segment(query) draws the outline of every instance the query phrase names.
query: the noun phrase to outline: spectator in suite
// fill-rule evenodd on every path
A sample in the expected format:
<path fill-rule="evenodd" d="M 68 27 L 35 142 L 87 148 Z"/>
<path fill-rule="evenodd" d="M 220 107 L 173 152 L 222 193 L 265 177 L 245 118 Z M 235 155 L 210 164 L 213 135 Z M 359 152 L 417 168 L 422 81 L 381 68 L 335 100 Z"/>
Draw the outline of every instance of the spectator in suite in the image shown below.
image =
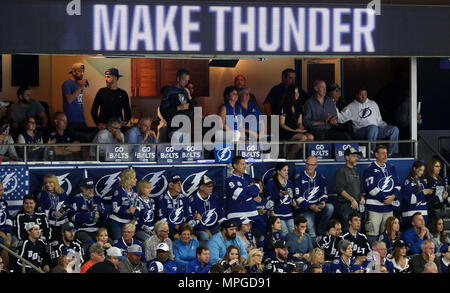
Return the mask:
<path fill-rule="evenodd" d="M 424 183 L 426 188 L 432 188 L 433 191 L 428 200 L 428 216 L 431 218 L 439 217 L 446 218 L 446 207 L 450 206 L 450 199 L 448 191 L 448 177 L 441 177 L 440 174 L 442 168 L 442 164 L 438 159 L 432 158 L 428 163 L 426 167 Z"/>
<path fill-rule="evenodd" d="M 427 239 L 422 242 L 421 249 L 421 253 L 416 255 L 411 258 L 411 265 L 414 273 L 420 273 L 424 272 L 426 264 L 429 263 L 433 263 L 437 266 L 439 274 L 440 273 L 442 273 L 441 267 L 438 259 L 435 254 L 435 248 L 434 243 L 430 240 Z"/>
<path fill-rule="evenodd" d="M 244 75 L 240 74 L 239 74 L 235 77 L 234 81 L 234 85 L 238 90 L 238 91 L 243 88 L 247 87 L 246 81 L 246 77 Z M 255 104 L 257 104 L 257 102 L 256 98 L 253 93 L 249 93 L 250 96 L 249 101 Z"/>
<path fill-rule="evenodd" d="M 250 122 L 248 123 L 244 123 L 245 135 L 246 140 L 250 140 L 250 142 L 256 142 L 258 138 L 261 138 L 264 133 L 264 124 L 261 118 L 261 113 L 259 109 L 257 104 L 250 101 L 250 88 L 246 87 L 244 87 L 238 90 L 239 99 L 238 103 L 240 106 L 243 118 Z"/>
<path fill-rule="evenodd" d="M 13 128 L 17 129 L 22 126 L 22 122 L 26 116 L 36 117 L 35 118 L 39 117 L 40 121 L 40 127 L 47 128 L 48 118 L 42 105 L 37 100 L 32 98 L 32 91 L 29 87 L 25 86 L 20 86 L 17 91 L 18 103 L 14 104 L 9 110 L 9 117 L 13 122 Z"/>
<path fill-rule="evenodd" d="M 105 77 L 106 87 L 100 89 L 95 96 L 91 111 L 91 115 L 98 129 L 101 130 L 105 129 L 107 123 L 112 119 L 119 120 L 119 124 L 123 126 L 126 125 L 131 118 L 131 112 L 128 94 L 123 90 L 119 88 L 118 83 L 119 78 L 123 76 L 119 74 L 119 70 L 115 68 L 109 68 L 105 73 Z M 122 142 L 124 141 L 122 137 Z"/>
<path fill-rule="evenodd" d="M 120 131 L 121 127 L 121 122 L 115 118 L 111 118 L 108 122 L 106 129 L 102 128 L 95 136 L 92 142 L 97 144 L 120 143 L 125 143 L 125 139 L 124 134 Z M 105 157 L 106 153 L 106 146 L 96 146 L 100 149 L 99 152 L 101 158 Z M 91 155 L 95 155 L 95 146 L 91 150 Z"/>
<path fill-rule="evenodd" d="M 341 96 L 341 89 L 338 84 L 334 83 L 332 84 L 331 84 L 328 90 L 327 94 L 331 97 L 334 102 L 337 109 L 337 111 L 342 111 L 343 108 L 348 104 Z"/>
<path fill-rule="evenodd" d="M 410 247 L 408 254 L 412 255 L 420 253 L 422 244 L 424 240 L 431 240 L 432 238 L 430 233 L 428 229 L 425 225 L 425 221 L 424 218 L 420 212 L 416 212 L 412 217 L 411 222 L 412 227 L 407 230 L 402 234 L 401 239 L 405 241 Z"/>
<path fill-rule="evenodd" d="M 338 113 L 338 119 L 339 123 L 344 123 L 351 120 L 353 124 L 353 134 L 356 139 L 373 141 L 386 139 L 398 141 L 399 134 L 399 130 L 397 126 L 388 125 L 387 123 L 382 120 L 381 114 L 378 106 L 375 101 L 368 99 L 367 89 L 364 87 L 359 87 L 356 92 L 356 99 L 342 110 L 343 111 Z M 398 143 L 392 143 L 389 148 L 390 152 L 389 155 L 396 154 L 398 153 Z"/>
<path fill-rule="evenodd" d="M 295 70 L 288 68 L 283 71 L 281 75 L 282 79 L 281 83 L 271 88 L 264 102 L 264 106 L 267 116 L 276 115 L 280 115 L 281 113 L 282 104 L 281 102 L 287 88 L 295 84 L 296 75 Z M 303 105 L 307 98 L 307 93 L 300 89 L 300 104 Z"/>
<path fill-rule="evenodd" d="M 43 144 L 43 140 L 40 132 L 36 128 L 36 121 L 34 117 L 30 116 L 26 116 L 23 121 L 22 125 L 22 129 L 25 131 L 18 135 L 17 143 L 30 145 L 37 144 Z M 34 146 L 36 147 L 29 146 L 27 149 L 27 160 L 32 161 L 44 161 L 44 147 L 40 146 Z M 19 147 L 19 151 L 24 157 L 24 148 Z"/>
<path fill-rule="evenodd" d="M 208 273 L 212 265 L 211 264 L 210 259 L 209 248 L 205 246 L 198 246 L 196 250 L 196 259 L 192 261 L 187 265 L 186 269 L 186 273 Z"/>
<path fill-rule="evenodd" d="M 388 259 L 393 263 L 394 271 L 396 273 L 412 273 L 412 268 L 410 264 L 410 258 L 407 254 L 407 243 L 406 243 L 402 240 L 395 240 L 393 244 L 392 252 L 392 256 Z"/>
<path fill-rule="evenodd" d="M 55 128 L 51 131 L 48 143 L 51 144 L 57 144 L 61 143 L 70 144 L 78 144 L 79 142 L 76 138 L 71 130 L 67 129 L 68 121 L 66 114 L 62 112 L 56 112 L 54 116 L 54 120 Z M 79 153 L 82 147 L 74 145 L 75 146 L 63 146 L 59 147 L 57 146 L 53 147 L 56 157 L 58 161 L 62 161 L 67 160 L 66 156 L 69 156 L 75 153 Z"/>
<path fill-rule="evenodd" d="M 83 102 L 84 102 L 86 88 L 88 88 L 89 84 L 86 78 L 84 78 L 85 67 L 83 63 L 74 63 L 70 72 L 70 78 L 63 83 L 62 86 L 63 109 L 66 116 L 66 124 L 68 129 L 79 137 L 84 137 L 83 141 L 89 141 L 90 134 L 87 132 L 87 128 L 84 116 Z"/>
<path fill-rule="evenodd" d="M 138 122 L 138 125 L 129 129 L 126 134 L 126 139 L 125 139 L 127 143 L 157 143 L 158 141 L 155 133 L 151 128 L 152 123 L 152 119 L 148 117 L 141 117 Z"/>
<path fill-rule="evenodd" d="M 344 151 L 344 157 L 346 161 L 345 165 L 339 168 L 336 172 L 334 178 L 334 183 L 333 190 L 338 194 L 337 203 L 337 212 L 341 220 L 343 231 L 348 231 L 348 215 L 354 211 L 359 211 L 359 205 L 365 204 L 365 201 L 361 187 L 361 183 L 359 170 L 356 168 L 358 156 L 362 154 L 351 146 Z"/>
<path fill-rule="evenodd" d="M 219 115 L 222 120 L 222 125 L 223 131 L 217 131 L 215 135 L 216 135 L 216 141 L 237 141 L 244 139 L 242 122 L 243 118 L 241 106 L 238 102 L 238 96 L 237 88 L 233 86 L 227 86 L 224 91 L 224 103 L 219 109 Z"/>
<path fill-rule="evenodd" d="M 195 260 L 196 256 L 195 252 L 199 244 L 198 240 L 192 237 L 192 227 L 188 224 L 183 224 L 179 230 L 180 234 L 180 238 L 173 242 L 173 248 L 175 257 L 175 261 L 181 268 L 183 272 L 186 271 L 187 264 L 194 260 Z"/>
<path fill-rule="evenodd" d="M 195 102 L 193 100 L 189 90 L 186 87 L 190 78 L 190 74 L 188 70 L 184 69 L 179 69 L 176 75 L 176 81 L 175 85 L 167 88 L 164 91 L 160 106 L 160 112 L 167 123 L 168 129 L 168 135 L 169 141 L 178 142 L 187 142 L 191 141 L 190 132 L 188 133 L 180 132 L 181 128 L 177 125 L 172 126 L 172 119 L 178 115 L 183 115 L 190 119 L 193 114 L 193 110 Z"/>
<path fill-rule="evenodd" d="M 412 167 L 408 176 L 405 180 L 402 187 L 401 191 L 402 207 L 402 216 L 404 224 L 410 223 L 413 215 L 418 212 L 421 213 L 424 219 L 425 223 L 428 223 L 427 199 L 433 191 L 431 188 L 425 188 L 425 184 L 423 180 L 423 177 L 425 166 L 421 161 L 415 161 L 412 166 Z"/>
<path fill-rule="evenodd" d="M 280 126 L 280 140 L 288 140 L 300 142 L 307 141 L 314 141 L 314 136 L 308 132 L 303 123 L 303 107 L 300 100 L 300 89 L 294 85 L 290 85 L 285 91 L 281 101 Z M 298 144 L 287 145 L 290 149 L 286 157 L 288 159 L 295 159 L 303 144 L 298 143 Z"/>
<path fill-rule="evenodd" d="M 306 128 L 314 135 L 314 139 L 318 141 L 329 140 L 350 140 L 351 138 L 348 132 L 342 130 L 336 127 L 338 122 L 338 116 L 334 102 L 330 97 L 326 95 L 326 83 L 322 80 L 317 80 L 313 83 L 314 95 L 307 100 L 305 104 L 305 110 L 303 120 Z"/>
<path fill-rule="evenodd" d="M 9 122 L 5 119 L 1 119 L 3 120 L 0 120 L 0 156 L 4 162 L 11 161 L 16 161 L 18 160 L 18 156 L 15 147 L 13 146 L 14 142 L 13 138 L 10 134 L 10 126 Z"/>

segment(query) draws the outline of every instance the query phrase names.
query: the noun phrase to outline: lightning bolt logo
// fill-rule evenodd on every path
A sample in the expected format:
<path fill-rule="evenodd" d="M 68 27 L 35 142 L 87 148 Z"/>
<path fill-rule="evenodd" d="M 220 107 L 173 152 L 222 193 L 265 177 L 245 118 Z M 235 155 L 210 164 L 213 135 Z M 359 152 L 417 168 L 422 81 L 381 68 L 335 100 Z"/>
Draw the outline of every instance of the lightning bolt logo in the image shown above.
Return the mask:
<path fill-rule="evenodd" d="M 97 183 L 96 186 L 96 192 L 102 197 L 103 197 L 111 191 L 112 187 L 117 180 L 118 180 L 118 176 L 120 175 L 121 171 L 102 177 Z M 109 178 L 105 181 L 104 188 L 99 192 L 97 188 L 99 183 L 105 178 Z"/>
<path fill-rule="evenodd" d="M 211 226 L 216 222 L 217 218 L 217 213 L 215 211 L 215 207 L 214 209 L 210 209 L 208 212 L 203 214 L 202 218 L 202 224 L 205 226 Z M 212 217 L 215 217 L 213 222 L 210 220 L 214 218 Z M 203 219 L 204 217 L 205 219 L 204 221 Z"/>
<path fill-rule="evenodd" d="M 163 171 L 155 172 L 147 174 L 147 175 L 142 179 L 147 180 L 150 182 L 152 187 L 151 192 L 151 197 L 157 197 L 161 195 L 166 189 L 167 185 L 167 180 L 165 176 L 163 175 L 165 171 L 164 169 Z M 160 188 L 156 189 L 157 184 L 161 181 L 159 180 L 163 180 L 163 184 L 162 188 Z"/>
<path fill-rule="evenodd" d="M 69 174 L 70 173 L 65 173 L 65 174 L 57 176 L 58 182 L 61 187 L 64 183 L 67 183 L 66 194 L 70 194 L 72 190 L 72 186 L 70 181 L 67 178 Z"/>
<path fill-rule="evenodd" d="M 182 215 L 181 217 L 179 216 L 183 214 L 183 207 L 179 207 L 171 213 L 170 218 L 171 222 L 176 225 L 182 223 L 183 219 Z"/>
<path fill-rule="evenodd" d="M 231 150 L 229 145 L 222 150 L 218 152 L 218 159 L 221 161 L 226 161 L 230 159 L 231 155 Z"/>
<path fill-rule="evenodd" d="M 319 190 L 319 187 L 317 186 L 315 187 L 310 191 L 309 196 L 308 198 L 310 199 L 314 197 Z"/>
<path fill-rule="evenodd" d="M 381 180 L 380 179 L 380 183 L 384 183 L 383 184 L 380 188 L 380 190 L 384 192 L 388 192 L 392 190 L 393 188 L 393 183 L 392 176 L 388 176 Z"/>
<path fill-rule="evenodd" d="M 4 193 L 7 194 L 11 193 L 12 192 L 16 189 L 18 184 L 17 180 L 15 176 L 15 172 L 14 172 L 7 174 L 5 177 L 2 181 L 5 189 Z"/>
<path fill-rule="evenodd" d="M 198 189 L 200 180 L 201 180 L 201 177 L 207 173 L 207 170 L 201 172 L 193 174 L 187 177 L 184 181 L 182 186 L 182 190 L 183 194 L 189 197 Z M 193 175 L 194 177 L 191 182 L 191 186 L 186 191 L 185 187 L 185 184 L 189 182 L 189 180 Z"/>

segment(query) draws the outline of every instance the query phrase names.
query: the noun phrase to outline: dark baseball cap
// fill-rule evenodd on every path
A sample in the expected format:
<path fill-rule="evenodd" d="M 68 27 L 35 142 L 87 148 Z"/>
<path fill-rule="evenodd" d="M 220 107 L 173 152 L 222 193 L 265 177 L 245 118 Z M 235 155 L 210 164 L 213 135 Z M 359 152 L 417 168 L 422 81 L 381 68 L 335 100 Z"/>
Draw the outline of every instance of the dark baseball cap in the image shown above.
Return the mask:
<path fill-rule="evenodd" d="M 334 91 L 332 90 L 340 89 L 339 85 L 335 83 L 332 83 L 329 88 L 329 91 Z"/>
<path fill-rule="evenodd" d="M 236 227 L 236 223 L 234 221 L 230 220 L 224 220 L 220 225 L 221 229 L 231 228 Z"/>
<path fill-rule="evenodd" d="M 172 175 L 169 180 L 169 183 L 176 183 L 183 180 L 182 179 L 179 175 Z"/>
<path fill-rule="evenodd" d="M 105 75 L 110 75 L 118 77 L 122 77 L 123 76 L 119 74 L 119 70 L 116 68 L 112 68 L 108 69 L 106 72 L 105 70 Z"/>
<path fill-rule="evenodd" d="M 349 147 L 345 150 L 344 155 L 345 156 L 351 155 L 353 154 L 357 154 L 361 156 L 363 154 L 357 150 L 353 147 Z"/>
<path fill-rule="evenodd" d="M 289 247 L 286 241 L 281 239 L 280 239 L 276 241 L 274 245 L 274 248 L 280 248 L 282 249 L 287 248 Z"/>
<path fill-rule="evenodd" d="M 215 183 L 212 179 L 205 175 L 203 176 L 202 176 L 199 184 L 200 186 L 203 185 L 215 184 Z"/>
<path fill-rule="evenodd" d="M 63 230 L 70 231 L 75 229 L 75 228 L 74 224 L 70 222 L 67 222 L 65 223 L 61 226 L 62 231 Z"/>
<path fill-rule="evenodd" d="M 407 243 L 406 244 L 403 240 L 397 239 L 399 240 L 395 240 L 393 244 L 393 248 L 397 248 L 397 247 L 401 248 L 402 247 L 406 247 L 408 246 Z"/>
<path fill-rule="evenodd" d="M 80 183 L 80 186 L 88 189 L 93 189 L 94 187 L 94 181 L 92 179 L 86 178 L 87 179 L 82 179 Z"/>
<path fill-rule="evenodd" d="M 442 254 L 448 252 L 449 246 L 449 244 L 444 244 L 440 247 L 440 251 Z"/>

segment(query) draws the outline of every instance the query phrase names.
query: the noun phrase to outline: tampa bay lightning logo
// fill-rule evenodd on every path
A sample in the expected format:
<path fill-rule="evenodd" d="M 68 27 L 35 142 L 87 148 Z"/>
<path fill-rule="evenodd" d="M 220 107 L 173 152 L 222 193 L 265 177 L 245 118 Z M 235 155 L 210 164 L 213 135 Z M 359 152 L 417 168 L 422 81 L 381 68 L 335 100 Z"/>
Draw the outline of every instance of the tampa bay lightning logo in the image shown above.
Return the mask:
<path fill-rule="evenodd" d="M 121 171 L 115 173 L 106 175 L 104 176 L 98 181 L 97 182 L 95 186 L 95 192 L 102 198 L 108 194 L 112 189 L 114 185 L 118 182 Z"/>
<path fill-rule="evenodd" d="M 162 170 L 164 171 L 153 172 L 146 175 L 141 179 L 146 180 L 151 183 L 151 190 L 150 197 L 154 198 L 158 197 L 166 191 L 168 184 L 168 182 L 165 176 L 163 175 L 166 171 L 167 170 Z"/>
<path fill-rule="evenodd" d="M 13 173 L 8 173 L 4 178 L 0 178 L 0 180 L 3 184 L 4 190 L 4 194 L 6 195 L 16 190 L 18 186 L 18 180 L 15 172 L 11 172 Z"/>
<path fill-rule="evenodd" d="M 303 196 L 304 198 L 308 200 L 313 199 L 315 195 L 316 195 L 319 190 L 319 186 L 315 186 L 311 188 L 308 188 L 308 189 L 304 191 Z"/>
<path fill-rule="evenodd" d="M 218 217 L 218 215 L 215 208 L 214 208 L 212 209 L 211 209 L 202 214 L 201 221 L 202 224 L 207 227 L 213 226 L 217 221 Z"/>
<path fill-rule="evenodd" d="M 392 191 L 392 190 L 394 186 L 394 182 L 392 178 L 392 176 L 388 176 L 386 177 L 385 177 L 378 182 L 378 188 L 379 188 L 381 192 L 388 192 Z"/>
<path fill-rule="evenodd" d="M 58 182 L 62 189 L 64 189 L 67 195 L 70 195 L 72 190 L 72 185 L 69 179 L 67 178 L 70 173 L 67 173 L 57 176 Z"/>
<path fill-rule="evenodd" d="M 154 219 L 154 214 L 153 210 L 149 210 L 145 212 L 144 215 L 143 220 L 144 218 L 144 222 L 152 222 Z"/>
<path fill-rule="evenodd" d="M 170 222 L 176 225 L 178 225 L 182 223 L 184 219 L 184 214 L 183 207 L 180 207 L 174 210 L 170 213 L 169 218 Z"/>
<path fill-rule="evenodd" d="M 207 174 L 207 170 L 192 174 L 185 179 L 182 184 L 182 191 L 185 196 L 190 197 L 197 189 L 198 191 L 200 181 L 203 175 Z"/>
<path fill-rule="evenodd" d="M 359 112 L 359 117 L 363 119 L 366 118 L 370 117 L 372 113 L 372 111 L 368 106 L 367 108 L 361 109 Z"/>
<path fill-rule="evenodd" d="M 230 146 L 228 146 L 222 149 L 217 151 L 217 157 L 219 161 L 226 161 L 230 160 L 232 153 Z"/>
<path fill-rule="evenodd" d="M 262 177 L 262 182 L 264 182 L 265 184 L 266 180 L 267 180 L 273 176 L 273 171 L 274 173 L 275 168 L 271 168 L 267 170 Z"/>
<path fill-rule="evenodd" d="M 292 197 L 290 194 L 287 194 L 283 196 L 280 201 L 280 205 L 289 205 L 291 201 Z"/>

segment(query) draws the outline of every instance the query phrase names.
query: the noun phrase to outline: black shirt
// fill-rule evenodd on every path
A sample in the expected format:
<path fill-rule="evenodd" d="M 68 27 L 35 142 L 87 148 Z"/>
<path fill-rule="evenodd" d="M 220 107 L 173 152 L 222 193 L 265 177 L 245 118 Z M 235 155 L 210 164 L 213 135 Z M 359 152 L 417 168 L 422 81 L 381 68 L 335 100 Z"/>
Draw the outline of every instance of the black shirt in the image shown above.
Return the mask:
<path fill-rule="evenodd" d="M 56 143 L 71 143 L 76 140 L 75 136 L 74 135 L 70 130 L 66 129 L 64 131 L 63 135 L 60 135 L 57 131 L 56 129 L 52 129 L 51 133 L 50 131 L 49 139 L 56 139 Z"/>
<path fill-rule="evenodd" d="M 272 88 L 268 94 L 264 102 L 264 104 L 269 103 L 271 106 L 272 111 L 272 115 L 280 115 L 282 106 L 281 102 L 284 96 L 286 89 L 285 84 L 281 83 Z M 304 104 L 308 97 L 307 93 L 303 90 L 304 89 L 299 88 L 299 102 L 302 106 Z"/>
<path fill-rule="evenodd" d="M 116 269 L 113 263 L 108 260 L 104 260 L 103 262 L 99 263 L 98 263 L 94 265 L 85 272 L 87 273 L 120 273 L 119 270 Z"/>
<path fill-rule="evenodd" d="M 100 89 L 97 93 L 93 103 L 91 111 L 91 115 L 93 119 L 96 124 L 101 123 L 107 123 L 109 119 L 113 118 L 117 118 L 123 121 L 128 122 L 131 118 L 131 111 L 130 107 L 128 94 L 123 90 L 119 88 L 115 90 L 112 90 L 106 87 Z M 123 109 L 125 117 L 121 114 Z M 99 107 L 101 112 L 98 114 Z"/>

